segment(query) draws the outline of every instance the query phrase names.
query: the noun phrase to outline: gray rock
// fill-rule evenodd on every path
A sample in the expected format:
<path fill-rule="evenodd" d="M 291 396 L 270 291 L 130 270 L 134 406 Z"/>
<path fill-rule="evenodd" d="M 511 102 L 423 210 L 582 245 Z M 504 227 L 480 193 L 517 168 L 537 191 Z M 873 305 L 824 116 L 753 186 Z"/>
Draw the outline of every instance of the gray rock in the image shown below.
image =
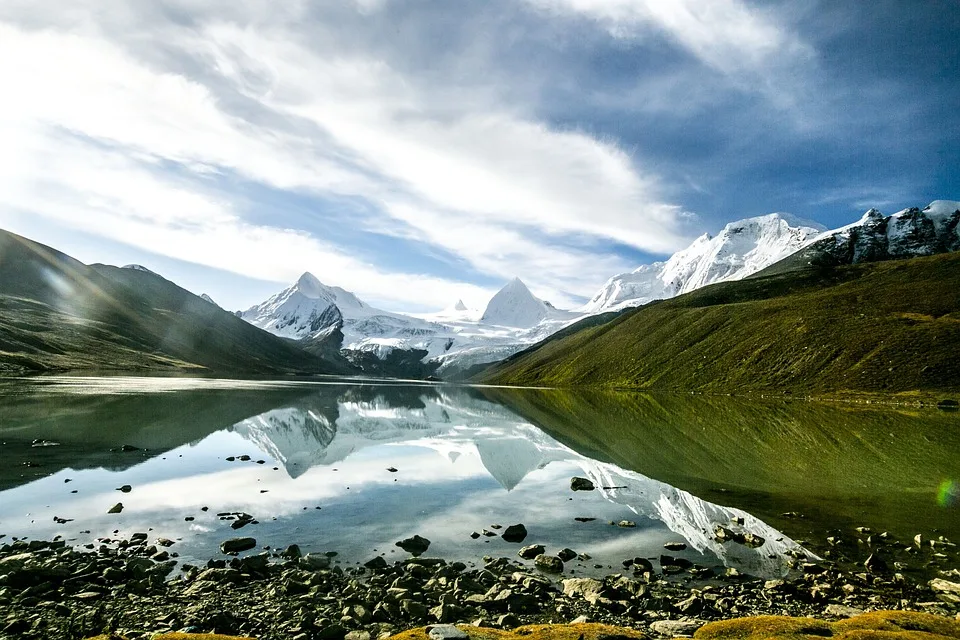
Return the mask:
<path fill-rule="evenodd" d="M 685 621 L 676 620 L 659 620 L 652 623 L 650 627 L 652 631 L 662 636 L 671 637 L 691 636 L 706 623 L 704 621 L 696 620 Z"/>
<path fill-rule="evenodd" d="M 462 609 L 458 606 L 454 604 L 441 604 L 429 610 L 430 615 L 444 626 L 450 626 L 446 623 L 456 622 L 462 613 Z"/>
<path fill-rule="evenodd" d="M 433 640 L 465 640 L 469 635 L 452 624 L 441 624 L 427 627 L 427 635 Z"/>
<path fill-rule="evenodd" d="M 626 520 L 622 520 L 617 523 L 617 527 L 618 526 L 622 528 L 634 528 L 637 526 L 635 522 Z"/>
<path fill-rule="evenodd" d="M 384 558 L 380 556 L 376 556 L 368 561 L 364 563 L 364 566 L 370 569 L 376 570 L 380 570 L 388 568 L 388 564 Z"/>
<path fill-rule="evenodd" d="M 687 549 L 687 545 L 682 542 L 668 542 L 663 545 L 666 550 L 673 551 L 682 551 Z"/>
<path fill-rule="evenodd" d="M 310 553 L 300 559 L 300 565 L 312 570 L 319 570 L 328 569 L 331 565 L 331 558 L 325 554 L 317 553 Z"/>
<path fill-rule="evenodd" d="M 527 537 L 527 530 L 523 524 L 516 524 L 507 527 L 501 535 L 502 539 L 507 542 L 516 543 L 522 542 Z"/>
<path fill-rule="evenodd" d="M 411 599 L 403 599 L 400 604 L 402 609 L 412 618 L 417 620 L 425 618 L 428 612 L 427 607 L 419 601 Z"/>
<path fill-rule="evenodd" d="M 952 582 L 943 579 L 937 578 L 930 581 L 928 584 L 932 590 L 938 593 L 948 593 L 960 595 L 960 583 Z"/>
<path fill-rule="evenodd" d="M 298 559 L 302 557 L 302 553 L 300 547 L 296 544 L 290 544 L 281 554 L 282 557 L 290 559 Z"/>
<path fill-rule="evenodd" d="M 562 573 L 564 566 L 559 557 L 541 554 L 535 557 L 534 562 L 535 566 L 543 571 L 550 573 Z"/>
<path fill-rule="evenodd" d="M 106 512 L 109 514 L 118 514 L 122 512 L 124 508 L 124 506 L 122 503 L 118 502 Z"/>
<path fill-rule="evenodd" d="M 564 548 L 559 551 L 557 555 L 563 562 L 567 562 L 572 560 L 578 556 L 577 552 L 569 548 Z"/>
<path fill-rule="evenodd" d="M 544 545 L 529 545 L 521 548 L 518 552 L 518 556 L 525 559 L 534 559 L 538 556 L 545 553 L 545 549 Z"/>
<path fill-rule="evenodd" d="M 249 537 L 240 537 L 226 540 L 220 543 L 220 549 L 221 553 L 226 554 L 237 553 L 251 549 L 256 547 L 256 539 Z"/>
<path fill-rule="evenodd" d="M 496 625 L 501 628 L 507 629 L 514 628 L 519 626 L 520 622 L 519 618 L 513 614 L 509 613 L 500 616 L 497 620 Z"/>
<path fill-rule="evenodd" d="M 576 491 L 591 491 L 595 489 L 595 486 L 591 480 L 581 477 L 573 477 L 571 480 L 571 490 Z"/>
<path fill-rule="evenodd" d="M 854 607 L 837 604 L 831 604 L 826 607 L 824 611 L 826 615 L 841 618 L 850 618 L 864 613 L 865 610 Z"/>
<path fill-rule="evenodd" d="M 415 536 L 396 542 L 395 545 L 401 548 L 405 551 L 415 556 L 421 555 L 430 547 L 430 540 L 427 539 L 418 535 L 413 535 Z"/>

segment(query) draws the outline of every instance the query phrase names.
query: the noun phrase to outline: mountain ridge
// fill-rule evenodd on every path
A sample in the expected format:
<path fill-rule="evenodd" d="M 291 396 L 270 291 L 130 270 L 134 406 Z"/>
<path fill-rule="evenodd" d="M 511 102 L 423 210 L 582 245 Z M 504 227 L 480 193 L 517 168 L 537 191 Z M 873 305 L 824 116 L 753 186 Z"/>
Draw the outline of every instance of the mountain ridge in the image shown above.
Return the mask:
<path fill-rule="evenodd" d="M 231 373 L 348 373 L 351 369 L 345 362 L 324 360 L 288 342 L 262 331 L 145 268 L 115 267 L 101 264 L 85 265 L 62 252 L 0 229 L 0 373 L 19 373 L 80 370 L 141 370 Z"/>

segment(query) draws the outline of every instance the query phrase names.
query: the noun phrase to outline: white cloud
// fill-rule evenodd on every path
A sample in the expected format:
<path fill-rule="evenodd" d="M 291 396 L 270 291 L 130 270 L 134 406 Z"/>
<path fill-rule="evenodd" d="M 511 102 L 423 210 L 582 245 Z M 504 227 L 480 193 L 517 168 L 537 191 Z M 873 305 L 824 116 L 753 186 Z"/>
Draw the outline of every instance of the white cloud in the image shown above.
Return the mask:
<path fill-rule="evenodd" d="M 777 24 L 770 16 L 759 10 L 750 8 L 739 0 L 525 0 L 535 6 L 553 12 L 581 14 L 603 23 L 616 37 L 632 37 L 644 28 L 655 27 L 664 31 L 707 65 L 726 73 L 738 73 L 767 67 L 783 56 L 806 55 L 810 51 L 798 38 Z"/>
<path fill-rule="evenodd" d="M 463 258 L 472 268 L 491 277 L 523 276 L 542 295 L 567 303 L 566 291 L 586 296 L 613 272 L 630 266 L 599 252 L 560 249 L 549 238 L 576 236 L 583 247 L 610 239 L 650 251 L 667 252 L 684 243 L 684 212 L 662 201 L 657 176 L 639 171 L 633 158 L 611 143 L 577 131 L 554 129 L 517 109 L 505 109 L 489 91 L 421 85 L 377 57 L 360 52 L 330 53 L 302 44 L 311 34 L 295 27 L 302 16 L 300 4 L 273 15 L 262 2 L 244 1 L 233 15 L 256 28 L 218 22 L 214 12 L 187 0 L 150 6 L 106 14 L 82 3 L 49 19 L 60 22 L 41 30 L 0 23 L 0 83 L 12 98 L 0 102 L 0 210 L 36 213 L 68 225 L 165 255 L 262 279 L 286 281 L 305 269 L 320 272 L 326 280 L 375 299 L 443 306 L 460 296 L 479 305 L 489 290 L 445 279 L 414 274 L 392 274 L 350 256 L 323 240 L 322 224 L 304 217 L 293 230 L 247 222 L 249 203 L 214 187 L 210 174 L 235 174 L 244 180 L 303 195 L 360 197 L 385 215 L 380 232 L 421 240 L 426 254 L 440 250 Z M 6 10 L 33 27 L 44 22 L 40 8 L 15 3 Z M 166 13 L 188 15 L 196 24 L 165 19 Z M 377 228 L 365 219 L 356 225 Z"/>

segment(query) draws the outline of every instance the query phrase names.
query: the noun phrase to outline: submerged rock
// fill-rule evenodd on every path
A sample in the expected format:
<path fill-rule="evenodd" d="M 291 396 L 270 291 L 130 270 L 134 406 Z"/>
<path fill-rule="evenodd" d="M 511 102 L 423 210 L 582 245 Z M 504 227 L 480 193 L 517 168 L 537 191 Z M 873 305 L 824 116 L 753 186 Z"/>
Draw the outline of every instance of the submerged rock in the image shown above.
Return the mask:
<path fill-rule="evenodd" d="M 249 537 L 240 537 L 226 540 L 220 543 L 220 548 L 222 554 L 230 554 L 242 552 L 256 547 L 256 539 Z"/>
<path fill-rule="evenodd" d="M 523 524 L 516 524 L 510 526 L 505 529 L 501 536 L 506 542 L 517 543 L 522 542 L 527 536 L 527 530 Z"/>
<path fill-rule="evenodd" d="M 405 551 L 415 556 L 419 556 L 426 552 L 430 545 L 430 540 L 418 535 L 415 535 L 411 537 L 397 542 L 396 541 L 395 546 L 399 547 Z"/>

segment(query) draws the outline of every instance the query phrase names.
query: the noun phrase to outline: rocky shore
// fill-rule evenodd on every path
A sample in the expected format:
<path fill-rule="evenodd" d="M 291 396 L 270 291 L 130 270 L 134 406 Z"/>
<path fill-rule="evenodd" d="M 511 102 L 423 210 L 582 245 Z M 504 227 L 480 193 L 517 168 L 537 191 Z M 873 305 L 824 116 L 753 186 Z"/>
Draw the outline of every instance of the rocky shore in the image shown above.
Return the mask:
<path fill-rule="evenodd" d="M 339 565 L 327 553 L 302 556 L 295 544 L 281 551 L 258 549 L 254 538 L 224 540 L 224 557 L 199 566 L 177 562 L 172 540 L 150 540 L 146 532 L 119 540 L 103 540 L 99 547 L 75 549 L 61 541 L 15 541 L 0 547 L 0 639 L 82 638 L 115 631 L 132 640 L 167 631 L 216 632 L 270 639 L 371 640 L 432 623 L 471 624 L 507 629 L 534 623 L 597 622 L 641 630 L 655 636 L 689 635 L 706 622 L 752 615 L 782 615 L 842 618 L 873 610 L 913 610 L 960 618 L 960 553 L 945 539 L 900 541 L 861 529 L 844 538 L 831 534 L 824 543 L 823 560 L 797 556 L 792 573 L 784 579 L 769 580 L 693 565 L 668 556 L 626 559 L 621 573 L 599 578 L 576 577 L 564 571 L 563 558 L 570 550 L 558 550 L 555 556 L 536 543 L 520 548 L 514 558 L 487 558 L 481 567 L 417 555 L 391 564 L 379 556 L 353 566 Z M 420 536 L 397 544 L 411 553 L 424 553 L 430 542 Z M 867 558 L 853 560 L 857 550 Z"/>

